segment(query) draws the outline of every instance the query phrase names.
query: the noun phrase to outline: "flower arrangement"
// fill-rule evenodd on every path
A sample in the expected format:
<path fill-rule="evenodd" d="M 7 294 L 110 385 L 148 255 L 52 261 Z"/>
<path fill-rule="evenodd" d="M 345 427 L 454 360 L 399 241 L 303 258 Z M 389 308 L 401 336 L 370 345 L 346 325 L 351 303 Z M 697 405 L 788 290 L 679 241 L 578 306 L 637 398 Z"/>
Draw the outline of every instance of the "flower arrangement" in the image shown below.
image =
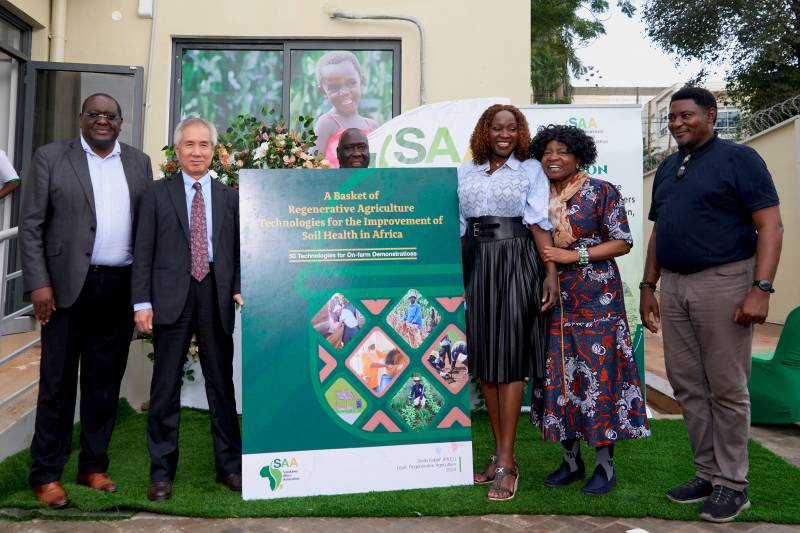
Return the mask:
<path fill-rule="evenodd" d="M 220 133 L 214 152 L 210 169 L 211 176 L 227 185 L 238 188 L 240 169 L 253 169 L 330 168 L 330 163 L 320 154 L 310 154 L 317 140 L 312 126 L 313 118 L 304 116 L 299 117 L 299 131 L 288 130 L 282 117 L 274 118 L 269 124 L 251 115 L 238 115 L 224 133 Z M 169 145 L 162 148 L 166 158 L 160 165 L 161 178 L 180 171 L 180 165 L 173 146 Z M 193 365 L 199 361 L 199 349 L 196 338 L 192 337 L 184 370 L 183 378 L 188 381 L 195 381 Z M 275 114 L 274 110 L 262 109 L 262 115 L 273 118 Z M 152 333 L 141 336 L 146 343 L 152 344 Z M 149 360 L 154 361 L 154 351 L 148 354 Z"/>
<path fill-rule="evenodd" d="M 298 130 L 288 130 L 283 117 L 277 117 L 267 123 L 258 119 L 252 115 L 238 115 L 224 133 L 220 133 L 210 168 L 211 176 L 230 186 L 238 188 L 240 169 L 253 169 L 330 168 L 330 163 L 320 154 L 311 154 L 316 141 L 316 135 L 313 130 L 313 117 L 300 116 Z M 160 165 L 162 177 L 180 171 L 180 165 L 173 146 L 166 146 L 162 149 L 167 159 Z M 276 111 L 263 109 L 262 114 L 273 119 Z"/>

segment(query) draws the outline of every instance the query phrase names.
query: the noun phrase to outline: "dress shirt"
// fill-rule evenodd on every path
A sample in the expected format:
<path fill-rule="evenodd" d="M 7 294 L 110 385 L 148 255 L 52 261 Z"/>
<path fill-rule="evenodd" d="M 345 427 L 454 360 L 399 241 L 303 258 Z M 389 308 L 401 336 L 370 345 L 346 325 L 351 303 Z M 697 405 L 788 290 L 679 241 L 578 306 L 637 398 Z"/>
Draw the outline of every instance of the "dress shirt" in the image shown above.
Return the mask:
<path fill-rule="evenodd" d="M 213 233 L 212 229 L 212 209 L 211 186 L 211 177 L 209 172 L 198 180 L 196 180 L 182 172 L 182 176 L 187 204 L 187 214 L 191 230 L 191 215 L 192 203 L 196 192 L 193 187 L 194 183 L 199 181 L 204 201 L 207 235 L 209 263 L 213 261 L 213 256 L 212 237 Z M 153 308 L 151 302 L 134 303 L 134 311 L 144 310 Z"/>
<path fill-rule="evenodd" d="M 81 144 L 86 154 L 93 193 L 96 215 L 96 234 L 91 259 L 92 265 L 119 266 L 129 265 L 133 262 L 132 249 L 132 224 L 130 212 L 130 194 L 122 163 L 120 144 L 116 142 L 111 153 L 104 158 L 96 154 L 81 135 Z"/>
<path fill-rule="evenodd" d="M 514 217 L 522 217 L 526 226 L 537 225 L 544 230 L 553 230 L 548 218 L 549 194 L 549 182 L 543 171 L 540 163 L 534 159 L 521 161 L 512 153 L 505 163 L 493 173 L 489 174 L 489 161 L 478 165 L 471 161 L 464 162 L 458 169 L 458 192 L 460 211 L 460 226 L 461 236 L 466 234 L 467 219 L 483 216 Z"/>
<path fill-rule="evenodd" d="M 0 150 L 0 184 L 4 184 L 20 180 L 19 176 L 10 161 L 5 151 Z"/>

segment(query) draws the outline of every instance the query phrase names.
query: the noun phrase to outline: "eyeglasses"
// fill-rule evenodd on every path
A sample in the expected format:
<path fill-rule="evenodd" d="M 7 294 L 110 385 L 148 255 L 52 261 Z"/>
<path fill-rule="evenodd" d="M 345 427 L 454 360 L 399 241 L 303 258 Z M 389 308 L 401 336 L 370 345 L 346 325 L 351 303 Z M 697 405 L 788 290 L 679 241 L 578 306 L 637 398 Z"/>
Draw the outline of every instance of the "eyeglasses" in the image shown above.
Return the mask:
<path fill-rule="evenodd" d="M 115 113 L 100 113 L 91 111 L 86 113 L 86 116 L 93 121 L 100 119 L 98 118 L 103 118 L 107 120 L 112 122 L 116 120 L 120 117 Z"/>
<path fill-rule="evenodd" d="M 691 155 L 692 154 L 687 154 L 683 159 L 680 166 L 678 168 L 677 173 L 677 177 L 679 180 L 683 178 L 686 172 L 688 162 L 690 161 Z"/>

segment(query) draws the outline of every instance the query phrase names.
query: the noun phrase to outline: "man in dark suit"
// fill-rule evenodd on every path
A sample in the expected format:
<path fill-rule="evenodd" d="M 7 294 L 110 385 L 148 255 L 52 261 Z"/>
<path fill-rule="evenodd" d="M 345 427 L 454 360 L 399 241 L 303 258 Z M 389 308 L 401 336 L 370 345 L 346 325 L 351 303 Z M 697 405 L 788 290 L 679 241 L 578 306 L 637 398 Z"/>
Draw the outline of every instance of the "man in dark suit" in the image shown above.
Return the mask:
<path fill-rule="evenodd" d="M 20 230 L 20 242 L 24 290 L 30 292 L 36 318 L 41 321 L 41 365 L 35 431 L 31 446 L 33 461 L 29 479 L 37 498 L 52 507 L 63 507 L 68 500 L 59 480 L 70 453 L 79 362 L 81 393 L 81 450 L 79 456 L 77 482 L 100 491 L 114 492 L 117 486 L 105 475 L 109 465 L 107 450 L 116 416 L 118 397 L 133 331 L 130 286 L 133 235 L 139 198 L 152 182 L 151 159 L 139 150 L 117 141 L 123 119 L 119 103 L 107 94 L 93 94 L 84 101 L 80 115 L 80 138 L 46 145 L 37 150 L 23 188 Z"/>
<path fill-rule="evenodd" d="M 182 371 L 192 335 L 196 335 L 211 417 L 211 429 L 218 482 L 224 483 L 232 490 L 241 491 L 241 437 L 235 402 L 232 372 L 234 315 L 234 302 L 244 305 L 240 293 L 239 244 L 239 208 L 237 191 L 211 178 L 209 169 L 217 139 L 215 127 L 200 117 L 189 117 L 177 126 L 174 136 L 175 149 L 182 171 L 155 183 L 142 198 L 135 244 L 132 286 L 136 326 L 143 332 L 153 332 L 155 359 L 151 388 L 147 435 L 151 461 L 149 499 L 154 501 L 170 499 L 178 461 L 178 438 Z"/>

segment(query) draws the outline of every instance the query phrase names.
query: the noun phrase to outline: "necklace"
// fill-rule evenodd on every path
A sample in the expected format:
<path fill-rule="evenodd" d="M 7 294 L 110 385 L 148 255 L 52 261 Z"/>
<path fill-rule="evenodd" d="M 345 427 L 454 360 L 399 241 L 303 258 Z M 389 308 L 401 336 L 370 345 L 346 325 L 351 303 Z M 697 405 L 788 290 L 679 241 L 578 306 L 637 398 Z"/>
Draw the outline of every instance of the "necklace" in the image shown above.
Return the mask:
<path fill-rule="evenodd" d="M 506 160 L 496 163 L 490 159 L 489 161 L 490 165 L 489 170 L 489 174 L 493 174 L 494 172 L 505 164 Z"/>

